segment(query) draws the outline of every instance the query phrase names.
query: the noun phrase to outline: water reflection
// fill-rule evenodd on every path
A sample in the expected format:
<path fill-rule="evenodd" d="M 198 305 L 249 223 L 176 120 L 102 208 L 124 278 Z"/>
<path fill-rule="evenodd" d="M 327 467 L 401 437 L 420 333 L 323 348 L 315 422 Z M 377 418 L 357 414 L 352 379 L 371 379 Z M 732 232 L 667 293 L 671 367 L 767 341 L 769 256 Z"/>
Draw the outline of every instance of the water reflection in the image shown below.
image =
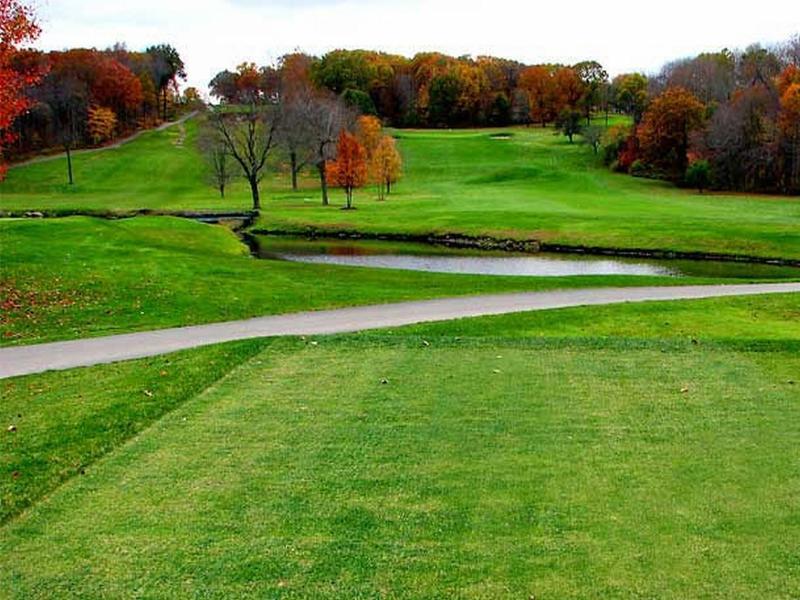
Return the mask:
<path fill-rule="evenodd" d="M 715 261 L 669 260 L 599 257 L 565 254 L 528 254 L 458 250 L 420 244 L 366 241 L 318 240 L 260 236 L 258 240 L 260 257 L 306 263 L 450 273 L 508 276 L 530 276 L 547 277 L 585 275 L 613 275 L 718 277 L 731 278 L 800 278 L 800 269 L 758 264 Z"/>

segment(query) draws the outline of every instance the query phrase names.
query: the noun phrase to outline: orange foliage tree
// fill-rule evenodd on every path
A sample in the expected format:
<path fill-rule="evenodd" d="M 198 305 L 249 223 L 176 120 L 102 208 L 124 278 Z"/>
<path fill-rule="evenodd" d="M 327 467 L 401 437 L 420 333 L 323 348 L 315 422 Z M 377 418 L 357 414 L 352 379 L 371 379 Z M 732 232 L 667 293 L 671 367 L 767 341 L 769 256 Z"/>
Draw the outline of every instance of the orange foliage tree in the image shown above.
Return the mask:
<path fill-rule="evenodd" d="M 38 37 L 40 30 L 30 9 L 16 0 L 0 0 L 0 181 L 4 178 L 6 168 L 2 161 L 2 148 L 15 138 L 9 129 L 15 119 L 29 107 L 29 101 L 23 94 L 24 88 L 37 82 L 43 74 L 37 69 L 20 72 L 11 65 L 19 50 L 20 45 L 32 42 Z"/>
<path fill-rule="evenodd" d="M 396 147 L 395 139 L 390 136 L 383 136 L 379 141 L 370 159 L 370 173 L 371 177 L 378 187 L 378 192 L 379 200 L 384 200 L 386 196 L 391 192 L 391 187 L 399 178 L 402 167 L 402 159 L 399 152 Z"/>
<path fill-rule="evenodd" d="M 687 169 L 690 134 L 703 126 L 705 111 L 704 105 L 688 90 L 678 87 L 669 89 L 653 100 L 646 112 L 637 131 L 641 156 L 645 162 L 653 167 L 665 170 L 669 176 L 682 177 Z"/>
<path fill-rule="evenodd" d="M 791 191 L 800 191 L 800 82 L 786 85 L 780 99 L 780 107 L 779 124 L 784 150 L 784 158 L 786 167 L 784 171 L 784 189 Z M 797 74 L 800 75 L 800 69 Z"/>
<path fill-rule="evenodd" d="M 346 192 L 346 209 L 352 209 L 353 191 L 357 188 L 362 187 L 367 182 L 367 161 L 366 150 L 356 137 L 343 129 L 339 136 L 336 160 L 328 163 L 328 179 Z"/>

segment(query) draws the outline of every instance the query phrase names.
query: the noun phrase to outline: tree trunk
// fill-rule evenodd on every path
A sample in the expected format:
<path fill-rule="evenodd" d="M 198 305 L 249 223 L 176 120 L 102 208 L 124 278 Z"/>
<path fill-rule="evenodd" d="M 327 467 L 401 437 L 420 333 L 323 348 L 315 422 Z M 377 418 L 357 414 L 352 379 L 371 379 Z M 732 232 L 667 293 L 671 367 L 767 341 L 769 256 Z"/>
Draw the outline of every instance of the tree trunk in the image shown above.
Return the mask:
<path fill-rule="evenodd" d="M 224 199 L 225 195 L 225 184 L 223 183 L 219 185 L 220 196 Z"/>
<path fill-rule="evenodd" d="M 166 121 L 167 119 L 167 90 L 166 86 L 163 90 L 163 120 Z"/>
<path fill-rule="evenodd" d="M 258 181 L 254 178 L 248 178 L 250 185 L 253 204 L 253 210 L 258 211 L 261 209 L 260 196 L 258 185 Z"/>
<path fill-rule="evenodd" d="M 320 179 L 322 196 L 322 205 L 326 207 L 329 203 L 328 198 L 328 189 L 325 162 L 323 161 L 318 164 L 318 167 Z"/>
<path fill-rule="evenodd" d="M 291 167 L 292 187 L 293 192 L 298 190 L 297 175 L 298 168 L 297 165 L 297 154 L 293 150 L 290 154 Z"/>
<path fill-rule="evenodd" d="M 71 145 L 67 144 L 65 147 L 67 161 L 68 173 L 68 181 L 69 185 L 73 185 L 74 183 L 72 163 L 71 156 Z"/>
<path fill-rule="evenodd" d="M 387 179 L 386 184 L 386 194 L 387 196 L 390 195 L 391 191 L 391 180 Z"/>

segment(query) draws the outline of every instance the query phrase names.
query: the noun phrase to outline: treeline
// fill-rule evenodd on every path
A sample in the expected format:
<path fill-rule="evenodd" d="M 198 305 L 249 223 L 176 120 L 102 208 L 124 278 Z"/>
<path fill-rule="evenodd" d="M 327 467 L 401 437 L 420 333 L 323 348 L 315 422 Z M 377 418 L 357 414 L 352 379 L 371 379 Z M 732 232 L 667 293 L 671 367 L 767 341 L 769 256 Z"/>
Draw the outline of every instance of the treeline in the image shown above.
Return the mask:
<path fill-rule="evenodd" d="M 235 71 L 226 70 L 217 74 L 209 84 L 211 94 L 224 103 L 237 104 L 254 97 L 264 97 L 278 102 L 287 79 L 303 77 L 317 89 L 330 91 L 364 114 L 378 116 L 388 124 L 401 127 L 504 126 L 509 124 L 550 123 L 566 107 L 579 107 L 589 114 L 597 110 L 613 110 L 617 108 L 615 92 L 606 72 L 596 61 L 582 62 L 572 66 L 548 65 L 529 67 L 512 60 L 487 56 L 475 58 L 446 56 L 440 53 L 421 53 L 410 59 L 400 56 L 364 50 L 335 50 L 319 58 L 297 53 L 284 56 L 274 65 L 260 67 L 252 63 L 240 64 Z"/>
<path fill-rule="evenodd" d="M 106 50 L 86 49 L 46 52 L 29 50 L 16 52 L 11 65 L 19 73 L 37 73 L 36 82 L 25 89 L 27 110 L 16 119 L 13 126 L 14 143 L 5 149 L 7 155 L 23 155 L 61 146 L 67 152 L 74 148 L 101 144 L 139 129 L 150 127 L 167 118 L 185 103 L 200 100 L 196 90 L 188 89 L 182 97 L 178 91 L 178 81 L 185 78 L 184 65 L 179 53 L 170 45 L 153 46 L 141 52 L 131 51 L 121 44 Z"/>
<path fill-rule="evenodd" d="M 607 162 L 616 170 L 719 189 L 796 193 L 800 185 L 798 60 L 800 37 L 768 49 L 757 44 L 742 51 L 723 50 L 669 63 L 654 77 L 635 72 L 610 78 L 603 66 L 593 60 L 570 65 L 528 65 L 497 57 L 452 57 L 439 53 L 421 53 L 411 58 L 365 50 L 335 50 L 319 58 L 296 52 L 283 57 L 274 65 L 241 64 L 236 69 L 219 72 L 209 84 L 211 94 L 225 105 L 261 101 L 280 105 L 284 96 L 301 87 L 331 95 L 361 114 L 376 115 L 391 126 L 445 127 L 555 124 L 571 137 L 582 132 L 595 149 L 602 147 Z M 629 114 L 634 125 L 613 127 L 604 135 L 589 124 L 598 116 L 607 119 L 610 113 Z"/>
<path fill-rule="evenodd" d="M 636 175 L 668 179 L 700 189 L 709 188 L 740 191 L 800 194 L 800 36 L 796 36 L 772 49 L 754 45 L 743 51 L 707 53 L 668 64 L 637 93 L 639 110 L 633 110 L 634 126 L 611 128 L 604 136 L 604 159 L 614 169 Z"/>

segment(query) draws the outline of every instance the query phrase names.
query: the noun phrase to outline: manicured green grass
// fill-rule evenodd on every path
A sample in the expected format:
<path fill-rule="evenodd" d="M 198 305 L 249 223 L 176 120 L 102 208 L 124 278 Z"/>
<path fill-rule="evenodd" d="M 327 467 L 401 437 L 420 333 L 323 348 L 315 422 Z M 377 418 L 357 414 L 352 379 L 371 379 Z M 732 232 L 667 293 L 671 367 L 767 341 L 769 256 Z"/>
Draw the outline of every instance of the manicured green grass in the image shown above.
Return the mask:
<path fill-rule="evenodd" d="M 301 192 L 291 193 L 286 174 L 279 172 L 284 157 L 277 155 L 265 182 L 265 202 L 260 227 L 289 229 L 318 228 L 407 233 L 452 232 L 535 239 L 557 243 L 629 248 L 657 248 L 686 251 L 720 252 L 800 259 L 800 202 L 797 198 L 714 194 L 701 195 L 666 184 L 610 173 L 584 144 L 571 145 L 548 128 L 501 130 L 512 134 L 510 139 L 492 139 L 493 130 L 397 131 L 405 161 L 405 175 L 388 202 L 378 203 L 371 188 L 357 193 L 357 211 L 339 211 L 344 195 L 336 189 L 332 193 L 334 206 L 321 208 L 316 180 L 310 173 L 304 178 Z M 246 209 L 249 205 L 248 193 L 241 181 L 231 188 L 228 199 L 220 200 L 205 180 L 195 145 L 197 121 L 186 124 L 186 142 L 179 147 L 174 142 L 182 133 L 177 129 L 149 133 L 122 149 L 76 157 L 77 184 L 72 188 L 64 183 L 64 161 L 55 161 L 12 170 L 0 189 L 0 210 L 105 210 Z"/>
<path fill-rule="evenodd" d="M 800 486 L 796 458 L 800 360 L 796 295 L 593 308 L 455 322 L 360 335 L 270 342 L 260 353 L 71 480 L 0 530 L 0 587 L 18 597 L 103 596 L 497 598 L 674 597 L 793 597 L 799 594 Z M 116 388 L 118 380 L 138 393 L 156 377 L 155 365 L 136 379 L 137 369 L 103 366 L 67 373 L 12 379 L 16 390 L 65 381 L 74 389 Z M 733 323 L 739 337 L 735 342 L 720 323 Z M 31 407 L 43 422 L 49 405 Z M 21 403 L 35 401 L 28 390 Z"/>
<path fill-rule="evenodd" d="M 609 285 L 677 284 L 688 281 L 661 277 L 573 277 L 567 278 L 491 277 L 343 267 L 256 260 L 247 255 L 246 247 L 227 229 L 169 217 L 141 217 L 111 221 L 86 217 L 57 219 L 0 220 L 0 290 L 4 309 L 0 314 L 0 344 L 19 344 L 219 321 L 295 311 L 479 293 Z"/>
<path fill-rule="evenodd" d="M 800 201 L 796 198 L 761 197 L 695 193 L 666 184 L 612 173 L 601 166 L 586 146 L 572 145 L 545 129 L 515 129 L 510 140 L 496 140 L 486 131 L 403 131 L 398 133 L 407 173 L 387 203 L 374 202 L 371 191 L 362 192 L 356 202 L 357 212 L 328 211 L 311 202 L 288 201 L 281 196 L 276 207 L 265 212 L 261 224 L 266 228 L 301 229 L 309 225 L 325 229 L 348 229 L 372 232 L 440 233 L 455 232 L 518 238 L 533 238 L 553 243 L 626 248 L 654 248 L 800 258 Z"/>
<path fill-rule="evenodd" d="M 48 373 L 32 377 L 0 380 L 3 401 L 0 407 L 2 430 L 0 437 L 0 523 L 6 521 L 49 493 L 63 481 L 83 474 L 88 466 L 150 425 L 164 415 L 209 387 L 240 363 L 250 358 L 264 347 L 264 341 L 247 341 L 93 368 Z"/>
<path fill-rule="evenodd" d="M 144 208 L 156 210 L 193 209 L 242 209 L 247 207 L 237 198 L 225 203 L 217 199 L 211 188 L 206 185 L 203 163 L 196 148 L 197 123 L 193 120 L 186 123 L 183 130 L 178 126 L 163 130 L 146 132 L 136 140 L 119 148 L 93 153 L 76 155 L 73 160 L 75 185 L 71 186 L 67 183 L 66 159 L 62 158 L 9 170 L 7 181 L 0 184 L 0 211 L 45 210 L 56 212 L 85 211 L 107 212 L 136 210 Z M 184 135 L 185 130 L 187 136 L 182 145 L 176 144 Z"/>

